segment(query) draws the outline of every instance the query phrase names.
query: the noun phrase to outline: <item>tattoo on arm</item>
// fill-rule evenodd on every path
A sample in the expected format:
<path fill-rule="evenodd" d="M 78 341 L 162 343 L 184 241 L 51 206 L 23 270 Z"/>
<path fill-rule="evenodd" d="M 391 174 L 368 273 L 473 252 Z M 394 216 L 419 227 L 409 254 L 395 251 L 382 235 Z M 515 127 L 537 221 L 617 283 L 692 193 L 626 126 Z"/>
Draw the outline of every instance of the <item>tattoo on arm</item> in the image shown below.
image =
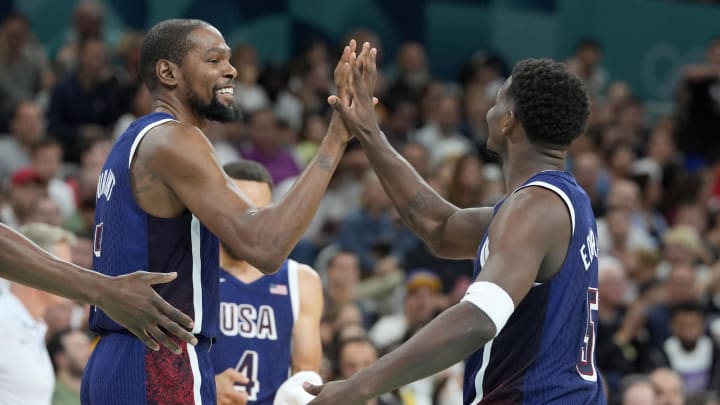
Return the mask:
<path fill-rule="evenodd" d="M 333 170 L 334 162 L 333 158 L 329 155 L 322 152 L 318 154 L 317 159 L 317 164 L 322 170 L 327 171 L 329 172 Z"/>
<path fill-rule="evenodd" d="M 428 195 L 424 190 L 420 190 L 411 198 L 408 201 L 405 205 L 398 207 L 398 211 L 403 219 L 411 223 L 415 223 L 423 213 L 427 210 L 428 204 Z"/>
<path fill-rule="evenodd" d="M 141 160 L 137 162 L 137 170 L 132 171 L 131 178 L 131 186 L 133 194 L 136 195 L 141 194 L 150 190 L 157 179 L 155 175 L 149 170 L 145 161 Z"/>

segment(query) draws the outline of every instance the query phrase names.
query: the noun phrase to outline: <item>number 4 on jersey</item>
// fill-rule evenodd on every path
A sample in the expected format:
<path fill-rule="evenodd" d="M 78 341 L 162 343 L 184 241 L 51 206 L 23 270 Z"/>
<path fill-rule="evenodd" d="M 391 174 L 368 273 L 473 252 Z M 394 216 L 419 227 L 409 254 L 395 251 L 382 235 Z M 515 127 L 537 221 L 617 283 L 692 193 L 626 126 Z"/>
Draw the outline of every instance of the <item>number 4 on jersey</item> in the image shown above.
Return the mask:
<path fill-rule="evenodd" d="M 594 355 L 596 342 L 596 330 L 594 318 L 598 310 L 598 289 L 590 287 L 587 292 L 587 324 L 586 331 L 580 351 L 578 362 L 576 367 L 578 372 L 583 379 L 587 381 L 597 381 L 597 375 L 595 365 Z"/>
<path fill-rule="evenodd" d="M 257 401 L 257 395 L 260 389 L 260 383 L 258 379 L 258 352 L 251 350 L 246 350 L 242 356 L 236 367 L 237 371 L 245 376 L 249 381 L 245 384 L 236 384 L 239 386 L 244 388 L 244 390 L 248 395 L 248 399 L 251 401 Z"/>

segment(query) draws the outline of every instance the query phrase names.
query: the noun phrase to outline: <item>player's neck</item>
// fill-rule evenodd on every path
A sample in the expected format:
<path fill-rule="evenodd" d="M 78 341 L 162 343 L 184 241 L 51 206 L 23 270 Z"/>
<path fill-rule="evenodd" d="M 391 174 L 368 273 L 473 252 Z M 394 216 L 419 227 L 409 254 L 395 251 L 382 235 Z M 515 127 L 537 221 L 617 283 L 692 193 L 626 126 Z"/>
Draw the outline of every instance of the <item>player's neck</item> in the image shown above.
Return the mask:
<path fill-rule="evenodd" d="M 565 161 L 566 151 L 555 149 L 541 149 L 530 146 L 527 147 L 509 148 L 503 162 L 502 169 L 506 185 L 506 189 L 508 193 L 514 191 L 534 175 L 540 172 L 550 170 L 556 170 L 561 171 L 565 169 Z"/>
<path fill-rule="evenodd" d="M 207 119 L 193 112 L 188 105 L 177 98 L 174 94 L 167 93 L 155 95 L 152 106 L 153 112 L 163 112 L 171 114 L 177 121 L 195 126 L 196 128 L 204 129 L 207 124 Z"/>
<path fill-rule="evenodd" d="M 251 265 L 246 261 L 233 258 L 223 249 L 221 249 L 220 264 L 221 267 L 241 281 L 245 283 L 249 283 L 261 278 L 264 274 L 259 270 Z"/>

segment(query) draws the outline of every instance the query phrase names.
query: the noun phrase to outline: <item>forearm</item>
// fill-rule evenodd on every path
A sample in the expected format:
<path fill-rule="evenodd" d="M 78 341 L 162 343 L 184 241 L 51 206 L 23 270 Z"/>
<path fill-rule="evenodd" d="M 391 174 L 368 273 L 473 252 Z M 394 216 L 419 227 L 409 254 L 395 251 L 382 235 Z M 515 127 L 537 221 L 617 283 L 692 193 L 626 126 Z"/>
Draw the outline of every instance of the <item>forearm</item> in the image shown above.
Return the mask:
<path fill-rule="evenodd" d="M 334 172 L 338 165 L 346 146 L 345 142 L 328 134 L 322 142 L 316 155 L 290 190 L 279 202 L 257 213 L 256 220 L 261 224 L 257 243 L 278 259 L 285 259 L 302 236 L 310 223 L 316 212 Z"/>
<path fill-rule="evenodd" d="M 371 133 L 358 135 L 369 161 L 388 195 L 393 202 L 405 224 L 428 243 L 432 242 L 439 225 L 445 222 L 457 209 L 441 197 L 390 144 L 385 136 L 378 128 Z"/>
<path fill-rule="evenodd" d="M 365 400 L 405 385 L 411 382 L 441 371 L 462 360 L 479 349 L 493 337 L 495 328 L 489 318 L 476 307 L 468 303 L 460 303 L 445 311 L 400 347 L 379 359 L 376 363 L 356 374 L 350 380 L 353 386 L 362 393 Z"/>
<path fill-rule="evenodd" d="M 31 242 L 20 234 L 5 225 L 0 224 L 0 276 L 9 280 L 65 297 L 83 303 L 96 304 L 102 279 L 102 275 L 58 259 Z"/>

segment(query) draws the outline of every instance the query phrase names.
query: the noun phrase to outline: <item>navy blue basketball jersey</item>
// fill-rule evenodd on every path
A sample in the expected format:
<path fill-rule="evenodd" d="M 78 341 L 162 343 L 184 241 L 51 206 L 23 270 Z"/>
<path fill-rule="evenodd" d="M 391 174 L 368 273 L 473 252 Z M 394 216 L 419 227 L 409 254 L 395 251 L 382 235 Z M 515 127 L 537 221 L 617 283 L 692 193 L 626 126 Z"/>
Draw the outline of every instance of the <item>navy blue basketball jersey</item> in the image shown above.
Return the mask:
<path fill-rule="evenodd" d="M 137 204 L 131 188 L 130 167 L 137 147 L 144 136 L 153 128 L 173 120 L 171 115 L 164 113 L 152 113 L 135 120 L 115 143 L 101 172 L 97 188 L 96 201 L 93 267 L 97 271 L 112 277 L 140 270 L 163 273 L 178 272 L 178 277 L 170 283 L 153 286 L 157 292 L 171 304 L 192 318 L 195 323 L 192 333 L 214 338 L 217 334 L 217 324 L 219 256 L 219 244 L 217 238 L 208 231 L 191 212 L 172 218 L 159 218 L 148 214 Z M 90 327 L 97 332 L 126 330 L 95 306 L 90 313 Z"/>
<path fill-rule="evenodd" d="M 534 175 L 518 189 L 534 186 L 546 188 L 556 193 L 566 203 L 572 223 L 572 234 L 567 254 L 560 270 L 548 281 L 534 285 L 497 336 L 467 359 L 464 380 L 464 404 L 601 404 L 606 403 L 594 356 L 597 335 L 598 287 L 597 233 L 594 215 L 587 195 L 577 184 L 570 173 L 555 171 L 545 171 Z M 478 251 L 474 272 L 476 277 L 487 259 L 491 242 L 486 231 Z M 495 207 L 496 213 L 502 202 Z"/>
<path fill-rule="evenodd" d="M 280 270 L 274 274 L 264 276 L 251 283 L 245 283 L 223 269 L 220 272 L 220 335 L 211 352 L 212 361 L 216 374 L 230 368 L 236 369 L 247 377 L 249 382 L 237 388 L 247 391 L 250 404 L 263 404 L 272 405 L 275 394 L 280 385 L 287 380 L 291 373 L 291 361 L 292 331 L 299 312 L 298 276 L 297 263 L 291 260 L 286 260 Z"/>

